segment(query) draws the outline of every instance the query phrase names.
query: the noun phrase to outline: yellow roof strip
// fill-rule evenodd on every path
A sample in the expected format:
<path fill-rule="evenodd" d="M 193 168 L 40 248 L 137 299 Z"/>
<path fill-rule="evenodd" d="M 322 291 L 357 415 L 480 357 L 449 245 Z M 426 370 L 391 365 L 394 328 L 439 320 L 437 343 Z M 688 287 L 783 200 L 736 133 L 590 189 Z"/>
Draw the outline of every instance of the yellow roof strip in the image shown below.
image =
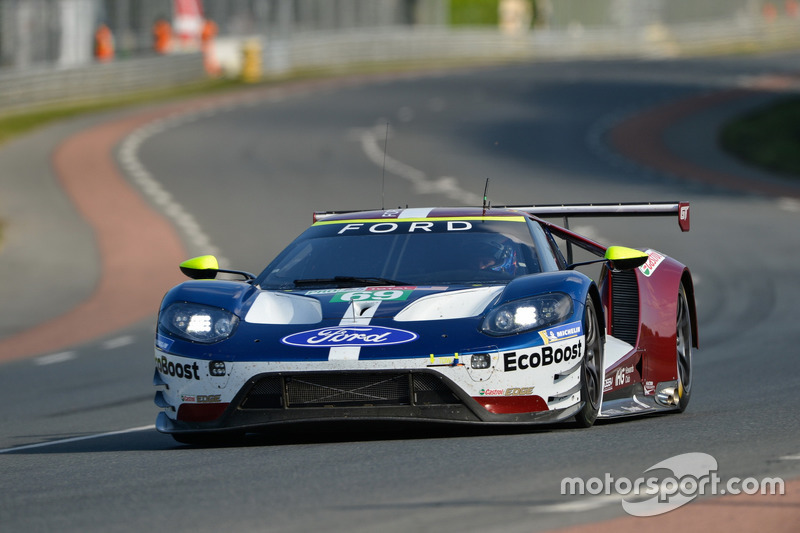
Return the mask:
<path fill-rule="evenodd" d="M 464 217 L 432 217 L 410 218 L 382 218 L 360 219 L 334 220 L 322 220 L 313 224 L 314 226 L 321 225 L 339 224 L 362 223 L 386 223 L 409 222 L 428 222 L 451 221 L 495 221 L 518 222 L 525 222 L 525 216 L 501 216 L 497 217 L 491 216 L 466 216 Z"/>

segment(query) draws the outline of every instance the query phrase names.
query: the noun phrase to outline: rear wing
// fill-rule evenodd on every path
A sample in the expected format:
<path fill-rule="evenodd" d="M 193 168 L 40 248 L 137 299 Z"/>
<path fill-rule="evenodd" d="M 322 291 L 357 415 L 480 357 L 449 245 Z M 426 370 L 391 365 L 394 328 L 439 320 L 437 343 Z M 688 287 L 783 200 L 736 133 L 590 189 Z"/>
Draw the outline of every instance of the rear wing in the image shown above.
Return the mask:
<path fill-rule="evenodd" d="M 569 218 L 579 217 L 662 216 L 677 216 L 681 231 L 686 232 L 690 230 L 690 208 L 688 202 L 659 202 L 657 203 L 628 203 L 606 204 L 578 204 L 515 206 L 491 206 L 495 208 L 502 208 L 519 210 L 540 217 L 563 217 L 567 229 Z"/>

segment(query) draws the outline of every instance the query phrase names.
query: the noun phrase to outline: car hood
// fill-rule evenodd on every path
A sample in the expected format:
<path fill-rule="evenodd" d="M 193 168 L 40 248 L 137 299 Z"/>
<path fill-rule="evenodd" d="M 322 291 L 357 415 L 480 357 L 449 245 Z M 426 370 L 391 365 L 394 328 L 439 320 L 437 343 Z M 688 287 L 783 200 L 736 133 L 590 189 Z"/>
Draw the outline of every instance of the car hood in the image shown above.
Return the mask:
<path fill-rule="evenodd" d="M 466 287 L 428 286 L 424 287 L 371 287 L 305 290 L 301 291 L 258 291 L 243 318 L 245 322 L 256 324 L 310 325 L 326 320 L 349 320 L 391 318 L 398 322 L 412 322 L 463 318 L 479 316 L 502 292 L 506 285 L 488 285 L 490 286 Z"/>

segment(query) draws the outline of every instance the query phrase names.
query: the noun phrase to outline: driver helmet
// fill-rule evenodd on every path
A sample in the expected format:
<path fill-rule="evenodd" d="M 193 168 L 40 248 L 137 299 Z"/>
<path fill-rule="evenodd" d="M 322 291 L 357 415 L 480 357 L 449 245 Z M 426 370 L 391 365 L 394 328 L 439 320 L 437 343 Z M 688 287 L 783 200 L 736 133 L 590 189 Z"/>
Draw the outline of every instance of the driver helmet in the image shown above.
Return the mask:
<path fill-rule="evenodd" d="M 484 241 L 476 247 L 477 251 L 477 262 L 479 269 L 503 273 L 511 276 L 515 275 L 517 268 L 517 252 L 512 240 L 507 238 L 492 238 L 494 239 Z"/>

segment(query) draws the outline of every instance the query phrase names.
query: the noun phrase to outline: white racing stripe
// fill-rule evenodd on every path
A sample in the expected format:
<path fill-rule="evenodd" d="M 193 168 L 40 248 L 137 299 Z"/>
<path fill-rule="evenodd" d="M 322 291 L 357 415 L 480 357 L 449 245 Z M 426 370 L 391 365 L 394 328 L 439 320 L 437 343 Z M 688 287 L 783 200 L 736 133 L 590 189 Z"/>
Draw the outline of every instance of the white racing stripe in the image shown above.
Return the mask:
<path fill-rule="evenodd" d="M 342 326 L 365 326 L 369 324 L 372 318 L 379 307 L 380 301 L 351 301 L 339 325 Z M 342 347 L 331 347 L 329 353 L 329 360 L 358 360 L 360 355 L 361 346 L 344 346 Z"/>
<path fill-rule="evenodd" d="M 398 215 L 397 219 L 416 218 L 426 218 L 432 210 L 432 208 L 406 208 Z"/>
<path fill-rule="evenodd" d="M 0 449 L 0 454 L 38 448 L 63 444 L 87 440 L 130 433 L 155 429 L 155 425 L 147 425 L 149 426 L 144 426 L 109 432 L 57 440 L 3 449 Z"/>

